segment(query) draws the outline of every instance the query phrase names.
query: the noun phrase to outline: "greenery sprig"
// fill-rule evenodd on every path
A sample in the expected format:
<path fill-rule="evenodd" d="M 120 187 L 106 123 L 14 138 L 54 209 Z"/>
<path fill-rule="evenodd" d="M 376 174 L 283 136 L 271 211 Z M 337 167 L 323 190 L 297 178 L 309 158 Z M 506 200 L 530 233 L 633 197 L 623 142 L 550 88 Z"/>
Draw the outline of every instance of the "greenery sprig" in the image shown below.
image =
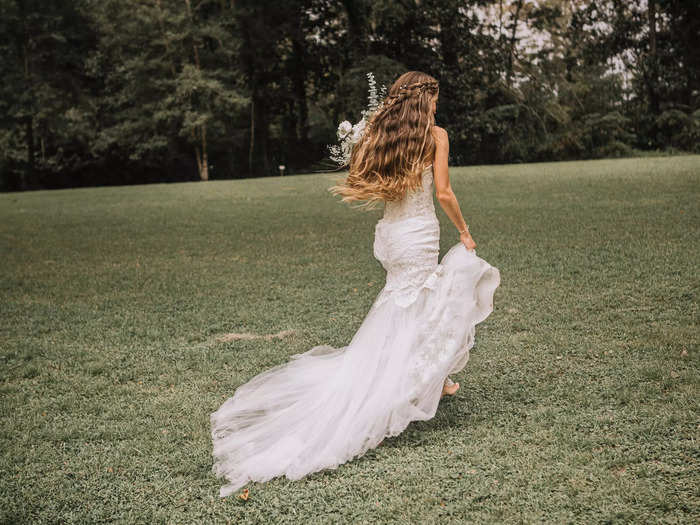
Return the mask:
<path fill-rule="evenodd" d="M 378 93 L 376 85 L 376 81 L 372 72 L 368 72 L 367 75 L 369 87 L 368 98 L 368 107 L 361 112 L 362 117 L 354 126 L 351 122 L 346 120 L 340 123 L 337 130 L 337 137 L 340 144 L 328 145 L 331 160 L 343 167 L 348 165 L 354 144 L 357 144 L 362 136 L 372 115 L 382 107 L 384 98 L 386 97 L 386 86 L 382 85 Z"/>

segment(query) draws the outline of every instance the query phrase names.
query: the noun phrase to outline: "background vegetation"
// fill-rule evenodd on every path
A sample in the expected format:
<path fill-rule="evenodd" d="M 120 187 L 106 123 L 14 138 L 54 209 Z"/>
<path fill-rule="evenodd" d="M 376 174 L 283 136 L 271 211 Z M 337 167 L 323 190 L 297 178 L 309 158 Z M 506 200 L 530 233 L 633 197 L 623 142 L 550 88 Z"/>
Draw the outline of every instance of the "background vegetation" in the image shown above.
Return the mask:
<path fill-rule="evenodd" d="M 291 173 L 328 168 L 326 145 L 334 141 L 337 122 L 346 118 L 356 121 L 366 102 L 366 72 L 374 71 L 379 84 L 389 85 L 405 69 L 420 69 L 434 75 L 442 83 L 437 122 L 450 132 L 452 165 L 558 160 L 631 155 L 637 150 L 700 151 L 700 4 L 695 0 L 469 0 L 73 0 L 0 0 L 0 187 L 5 190 L 162 181 L 221 179 L 277 174 L 280 163 Z"/>
<path fill-rule="evenodd" d="M 323 175 L 0 194 L 0 249 L 4 255 L 0 276 L 3 313 L 0 319 L 0 523 L 9 523 L 573 523 L 698 523 L 699 332 L 697 256 L 700 219 L 700 155 L 451 169 L 452 183 L 478 244 L 476 253 L 500 269 L 502 279 L 491 316 L 480 325 L 469 365 L 454 378 L 462 385 L 456 397 L 443 399 L 433 420 L 416 423 L 359 459 L 295 482 L 280 477 L 264 484 L 249 484 L 249 500 L 217 497 L 220 481 L 213 476 L 209 416 L 240 384 L 316 344 L 347 345 L 383 284 L 384 271 L 372 255 L 372 231 L 381 209 L 362 213 L 340 205 L 326 190 L 333 176 Z M 442 211 L 441 254 L 459 241 Z M 280 335 L 287 336 L 234 340 L 232 334 Z"/>

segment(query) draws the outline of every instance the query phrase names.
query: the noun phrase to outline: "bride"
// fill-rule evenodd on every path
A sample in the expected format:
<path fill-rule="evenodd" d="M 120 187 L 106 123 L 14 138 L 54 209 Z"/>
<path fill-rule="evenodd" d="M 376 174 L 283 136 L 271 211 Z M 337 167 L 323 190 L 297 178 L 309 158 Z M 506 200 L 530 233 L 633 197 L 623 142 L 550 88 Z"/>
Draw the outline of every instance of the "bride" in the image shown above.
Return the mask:
<path fill-rule="evenodd" d="M 487 318 L 493 309 L 493 296 L 500 283 L 500 271 L 476 255 L 474 243 L 450 185 L 448 173 L 448 138 L 445 130 L 434 125 L 439 82 L 425 73 L 410 71 L 400 76 L 391 87 L 380 109 L 371 116 L 363 134 L 351 153 L 348 176 L 343 184 L 329 189 L 345 201 L 363 201 L 365 207 L 384 201 L 384 214 L 375 227 L 374 254 L 386 271 L 386 282 L 351 341 L 345 347 L 316 346 L 248 380 L 210 416 L 215 475 L 229 481 L 219 491 L 224 498 L 251 481 L 263 482 L 282 475 L 294 481 L 322 469 L 333 469 L 379 445 L 384 438 L 400 434 L 411 421 L 432 419 L 442 396 L 455 394 L 459 386 L 447 376 L 464 369 L 475 341 L 475 325 Z M 433 189 L 442 208 L 458 230 L 460 239 L 438 263 L 440 229 L 433 202 Z"/>

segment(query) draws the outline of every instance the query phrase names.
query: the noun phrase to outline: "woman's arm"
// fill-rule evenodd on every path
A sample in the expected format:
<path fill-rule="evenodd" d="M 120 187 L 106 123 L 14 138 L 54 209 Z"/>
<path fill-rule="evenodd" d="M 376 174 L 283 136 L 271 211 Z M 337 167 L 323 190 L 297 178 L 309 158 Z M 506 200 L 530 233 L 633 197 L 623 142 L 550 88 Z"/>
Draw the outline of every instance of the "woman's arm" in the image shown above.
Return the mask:
<path fill-rule="evenodd" d="M 434 181 L 436 190 L 436 196 L 442 208 L 460 233 L 460 239 L 465 245 L 468 250 L 474 249 L 476 245 L 469 232 L 468 227 L 462 215 L 459 204 L 450 184 L 448 169 L 449 143 L 447 132 L 442 128 L 435 126 L 432 129 L 436 144 L 436 149 L 433 164 Z"/>

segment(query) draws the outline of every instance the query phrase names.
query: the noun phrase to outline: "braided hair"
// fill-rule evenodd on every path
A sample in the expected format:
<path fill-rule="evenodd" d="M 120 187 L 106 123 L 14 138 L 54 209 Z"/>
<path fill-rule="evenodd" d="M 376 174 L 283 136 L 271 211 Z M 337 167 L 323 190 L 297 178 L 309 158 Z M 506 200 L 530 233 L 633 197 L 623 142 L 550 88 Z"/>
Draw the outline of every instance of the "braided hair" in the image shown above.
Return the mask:
<path fill-rule="evenodd" d="M 394 95 L 388 95 L 385 99 L 385 107 L 388 107 L 409 97 L 416 96 L 420 96 L 426 90 L 434 94 L 437 94 L 439 86 L 437 81 L 431 80 L 432 81 L 418 82 L 410 84 L 402 84 Z"/>
<path fill-rule="evenodd" d="M 377 111 L 372 115 L 360 140 L 353 148 L 350 159 L 349 172 L 344 182 L 328 189 L 334 194 L 342 196 L 342 201 L 364 201 L 361 207 L 372 208 L 380 201 L 400 200 L 406 193 L 419 187 L 424 164 L 433 158 L 435 145 L 431 130 L 435 123 L 431 109 L 433 100 L 438 96 L 439 85 L 436 79 L 422 72 L 410 71 L 400 76 L 392 85 Z"/>

